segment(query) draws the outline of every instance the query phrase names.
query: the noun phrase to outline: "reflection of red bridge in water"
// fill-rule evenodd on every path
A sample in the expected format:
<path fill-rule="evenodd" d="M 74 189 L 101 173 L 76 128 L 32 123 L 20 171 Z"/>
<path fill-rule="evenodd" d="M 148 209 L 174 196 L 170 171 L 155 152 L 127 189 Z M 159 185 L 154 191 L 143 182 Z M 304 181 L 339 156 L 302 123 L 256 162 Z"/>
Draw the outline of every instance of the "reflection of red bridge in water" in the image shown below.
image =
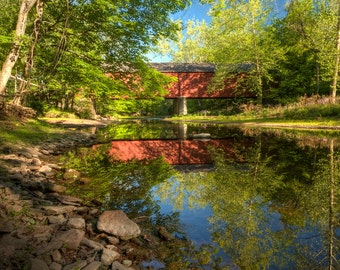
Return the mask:
<path fill-rule="evenodd" d="M 110 155 L 122 161 L 153 159 L 163 156 L 167 162 L 173 165 L 189 165 L 212 164 L 213 162 L 208 150 L 209 146 L 216 148 L 221 148 L 228 155 L 234 156 L 235 148 L 233 145 L 236 142 L 232 139 L 214 139 L 212 140 L 155 140 L 115 141 L 112 142 L 112 147 L 110 151 Z"/>

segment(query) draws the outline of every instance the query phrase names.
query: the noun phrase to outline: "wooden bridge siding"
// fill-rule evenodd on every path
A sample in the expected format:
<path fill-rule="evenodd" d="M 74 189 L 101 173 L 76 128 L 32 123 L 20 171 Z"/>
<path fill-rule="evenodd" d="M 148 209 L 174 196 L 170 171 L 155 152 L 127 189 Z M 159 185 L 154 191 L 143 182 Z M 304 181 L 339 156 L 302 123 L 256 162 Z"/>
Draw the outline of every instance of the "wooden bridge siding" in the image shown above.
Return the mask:
<path fill-rule="evenodd" d="M 169 94 L 164 97 L 170 99 L 181 97 L 192 98 L 232 98 L 238 96 L 235 92 L 235 88 L 237 84 L 237 78 L 226 81 L 224 89 L 219 91 L 208 93 L 208 87 L 212 80 L 215 72 L 167 72 L 163 74 L 165 74 L 177 78 L 177 82 L 175 82 L 168 88 Z M 250 96 L 249 94 L 239 95 L 240 96 Z"/>
<path fill-rule="evenodd" d="M 221 148 L 230 155 L 234 154 L 233 140 L 224 139 L 226 140 L 211 140 L 207 141 L 193 140 L 187 140 L 183 141 L 177 140 L 152 140 L 130 141 L 113 141 L 111 151 L 110 149 L 109 155 L 119 160 L 124 161 L 151 159 L 154 159 L 163 156 L 168 163 L 175 165 L 205 164 L 210 164 L 213 162 L 207 149 L 208 146 L 213 146 L 217 148 Z"/>

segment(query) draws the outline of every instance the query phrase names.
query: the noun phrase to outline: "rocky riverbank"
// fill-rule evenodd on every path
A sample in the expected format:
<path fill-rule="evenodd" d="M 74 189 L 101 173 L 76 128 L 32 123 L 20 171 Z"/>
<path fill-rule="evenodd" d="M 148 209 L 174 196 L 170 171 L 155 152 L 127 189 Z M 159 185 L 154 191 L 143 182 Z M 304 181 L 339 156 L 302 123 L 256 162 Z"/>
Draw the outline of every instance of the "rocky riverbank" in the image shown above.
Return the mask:
<path fill-rule="evenodd" d="M 96 137 L 92 134 L 81 132 L 70 133 L 62 139 L 44 142 L 37 146 L 31 147 L 3 146 L 0 153 L 0 269 L 64 270 L 79 269 L 93 270 L 100 269 L 125 270 L 152 269 L 154 268 L 143 268 L 142 262 L 152 260 L 152 249 L 157 247 L 161 241 L 171 241 L 171 237 L 167 232 L 164 227 L 158 228 L 158 235 L 147 234 L 138 224 L 139 218 L 132 220 L 119 210 L 111 211 L 103 211 L 98 203 L 84 204 L 80 199 L 65 195 L 66 185 L 60 178 L 61 174 L 65 180 L 71 173 L 65 170 L 56 157 L 69 149 L 81 146 L 89 146 L 96 143 Z"/>

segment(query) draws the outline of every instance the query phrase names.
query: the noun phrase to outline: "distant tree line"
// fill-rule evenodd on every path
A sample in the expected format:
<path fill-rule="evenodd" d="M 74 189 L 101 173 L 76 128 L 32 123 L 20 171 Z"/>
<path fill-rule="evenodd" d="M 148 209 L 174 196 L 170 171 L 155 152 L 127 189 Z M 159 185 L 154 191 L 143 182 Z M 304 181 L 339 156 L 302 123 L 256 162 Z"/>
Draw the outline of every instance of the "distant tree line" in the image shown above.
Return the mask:
<path fill-rule="evenodd" d="M 328 95 L 331 103 L 335 103 L 338 85 L 338 74 L 340 50 L 340 2 L 336 0 L 295 0 L 287 1 L 284 10 L 278 10 L 276 0 L 202 0 L 201 3 L 210 5 L 210 21 L 189 20 L 177 34 L 178 38 L 175 42 L 164 39 L 159 43 L 158 50 L 169 56 L 174 62 L 206 62 L 213 63 L 218 66 L 212 90 L 217 89 L 222 82 L 242 63 L 252 67 L 248 72 L 247 81 L 247 87 L 257 94 L 259 104 L 269 103 L 284 104 L 293 101 L 302 96 L 321 95 Z"/>

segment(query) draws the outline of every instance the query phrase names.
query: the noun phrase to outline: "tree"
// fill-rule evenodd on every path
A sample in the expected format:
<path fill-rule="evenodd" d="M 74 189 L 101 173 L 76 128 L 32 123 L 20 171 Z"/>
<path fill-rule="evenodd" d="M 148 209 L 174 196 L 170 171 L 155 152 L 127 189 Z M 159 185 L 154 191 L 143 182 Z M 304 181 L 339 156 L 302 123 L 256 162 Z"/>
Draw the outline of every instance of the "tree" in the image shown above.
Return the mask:
<path fill-rule="evenodd" d="M 38 0 L 23 0 L 21 4 L 18 16 L 15 33 L 13 42 L 9 53 L 7 57 L 2 66 L 2 69 L 0 73 L 0 96 L 4 95 L 5 89 L 8 81 L 11 75 L 12 68 L 13 68 L 19 56 L 20 49 L 25 33 L 28 21 L 28 15 L 30 11 Z"/>
<path fill-rule="evenodd" d="M 338 4 L 337 23 L 337 33 L 336 44 L 334 66 L 334 71 L 331 88 L 331 100 L 333 104 L 335 103 L 337 88 L 338 74 L 339 70 L 340 58 L 340 3 L 338 0 Z"/>
<path fill-rule="evenodd" d="M 124 1 L 101 0 L 95 1 L 80 1 L 59 0 L 55 1 L 49 1 L 45 4 L 43 19 L 38 29 L 30 22 L 30 30 L 39 30 L 38 39 L 33 39 L 27 51 L 29 62 L 34 60 L 35 64 L 29 75 L 32 83 L 25 85 L 26 89 L 21 88 L 21 93 L 25 92 L 34 97 L 28 100 L 41 100 L 51 104 L 60 106 L 64 108 L 70 108 L 73 103 L 74 97 L 80 90 L 89 98 L 105 97 L 101 94 L 107 93 L 106 97 L 115 92 L 122 91 L 140 94 L 140 89 L 144 86 L 144 91 L 150 96 L 158 95 L 163 91 L 167 81 L 163 75 L 150 70 L 146 72 L 145 60 L 143 56 L 156 41 L 161 36 L 173 37 L 178 25 L 170 20 L 169 14 L 184 8 L 189 4 L 189 0 L 157 1 L 153 0 L 143 1 L 138 0 Z M 132 84 L 130 88 L 123 87 L 120 83 L 109 80 L 105 77 L 105 73 L 115 73 L 123 71 L 128 72 L 133 76 L 157 77 L 156 81 L 157 87 L 152 91 L 155 84 L 144 83 L 144 85 Z M 34 49 L 34 59 L 30 58 Z M 30 87 L 35 83 L 39 87 Z"/>
<path fill-rule="evenodd" d="M 277 37 L 286 49 L 287 60 L 282 62 L 278 71 L 280 80 L 279 90 L 282 96 L 291 97 L 316 94 L 329 94 L 329 86 L 334 75 L 334 60 L 335 52 L 334 45 L 336 41 L 336 15 L 334 7 L 334 2 L 325 0 L 321 1 L 301 0 L 293 0 L 287 6 L 287 16 L 281 20 Z"/>

